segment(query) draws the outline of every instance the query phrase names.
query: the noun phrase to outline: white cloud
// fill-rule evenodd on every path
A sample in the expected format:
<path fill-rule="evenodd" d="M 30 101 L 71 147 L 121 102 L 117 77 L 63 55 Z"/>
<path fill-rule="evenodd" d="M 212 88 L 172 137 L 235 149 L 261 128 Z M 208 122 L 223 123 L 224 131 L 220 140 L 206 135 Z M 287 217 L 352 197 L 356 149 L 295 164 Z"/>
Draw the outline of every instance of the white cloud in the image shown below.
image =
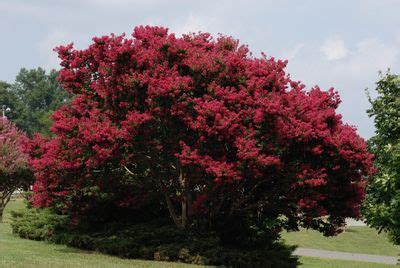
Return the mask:
<path fill-rule="evenodd" d="M 360 41 L 356 44 L 356 48 L 347 59 L 342 62 L 338 62 L 331 65 L 333 68 L 334 73 L 338 80 L 343 78 L 348 79 L 352 79 L 356 78 L 358 79 L 375 78 L 378 71 L 384 71 L 389 67 L 395 68 L 399 67 L 400 61 L 400 48 L 398 43 L 387 43 L 375 38 L 368 38 Z"/>
<path fill-rule="evenodd" d="M 348 54 L 348 50 L 345 46 L 344 41 L 338 37 L 331 37 L 327 39 L 326 39 L 320 48 L 320 50 L 325 56 L 328 60 L 337 60 L 345 58 Z"/>
<path fill-rule="evenodd" d="M 351 46 L 353 49 L 349 50 L 343 45 L 331 46 L 334 47 L 343 47 L 337 51 L 345 49 L 345 52 L 337 52 L 333 53 L 334 49 L 330 49 L 331 54 L 327 53 L 322 57 L 319 49 L 321 46 L 310 44 L 305 44 L 295 58 L 289 61 L 288 69 L 295 80 L 300 79 L 308 86 L 319 85 L 324 89 L 334 86 L 340 93 L 343 102 L 340 107 L 339 111 L 343 113 L 345 121 L 358 127 L 361 135 L 367 138 L 373 135 L 373 122 L 366 113 L 369 105 L 364 89 L 368 88 L 373 91 L 375 87 L 375 82 L 379 79 L 378 72 L 385 71 L 389 68 L 395 73 L 400 73 L 400 40 L 395 38 L 391 40 L 383 40 L 376 38 L 364 38 L 357 41 Z M 329 44 L 336 43 L 331 41 Z"/>

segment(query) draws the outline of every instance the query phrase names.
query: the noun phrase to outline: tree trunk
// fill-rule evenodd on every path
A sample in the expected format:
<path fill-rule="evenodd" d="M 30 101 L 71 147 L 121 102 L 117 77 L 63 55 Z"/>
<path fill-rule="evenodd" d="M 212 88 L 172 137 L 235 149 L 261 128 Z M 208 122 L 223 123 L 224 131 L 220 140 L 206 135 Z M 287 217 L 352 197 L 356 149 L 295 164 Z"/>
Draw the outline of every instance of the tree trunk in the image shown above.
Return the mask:
<path fill-rule="evenodd" d="M 5 191 L 1 193 L 0 198 L 0 224 L 2 221 L 3 217 L 3 213 L 6 206 L 9 201 L 10 201 L 11 197 L 15 190 L 13 187 L 11 190 Z"/>
<path fill-rule="evenodd" d="M 181 202 L 181 217 L 178 216 L 179 214 L 175 212 L 174 204 L 172 202 L 171 198 L 169 194 L 166 186 L 160 178 L 159 182 L 164 195 L 169 213 L 175 224 L 178 228 L 183 229 L 187 227 L 188 222 L 188 218 L 190 207 L 189 208 L 190 202 L 190 198 L 189 187 L 187 179 L 181 166 L 179 166 L 178 172 L 180 186 L 181 186 L 180 192 Z"/>
<path fill-rule="evenodd" d="M 181 214 L 182 212 L 181 219 L 181 224 L 182 228 L 186 228 L 188 221 L 188 195 L 189 189 L 187 180 L 183 171 L 183 169 L 184 168 L 180 167 L 180 171 L 179 178 L 182 189 L 181 198 Z"/>
<path fill-rule="evenodd" d="M 172 202 L 166 191 L 164 194 L 166 201 L 167 205 L 170 215 L 172 218 L 174 222 L 177 227 L 181 228 L 181 223 L 178 218 L 178 217 L 175 212 L 175 210 L 173 206 Z"/>
<path fill-rule="evenodd" d="M 4 207 L 2 206 L 0 206 L 0 223 L 2 223 L 3 217 Z"/>

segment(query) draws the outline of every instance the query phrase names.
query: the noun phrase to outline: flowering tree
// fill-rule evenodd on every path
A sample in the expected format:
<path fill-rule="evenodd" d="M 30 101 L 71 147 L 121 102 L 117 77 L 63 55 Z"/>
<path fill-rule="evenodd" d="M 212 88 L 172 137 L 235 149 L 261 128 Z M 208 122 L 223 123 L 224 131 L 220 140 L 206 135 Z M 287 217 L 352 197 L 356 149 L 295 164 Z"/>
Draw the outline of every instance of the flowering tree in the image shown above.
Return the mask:
<path fill-rule="evenodd" d="M 33 183 L 33 175 L 28 166 L 28 156 L 21 151 L 26 138 L 25 134 L 16 129 L 16 127 L 10 122 L 4 119 L 0 121 L 0 223 L 2 220 L 3 212 L 5 207 L 15 190 L 22 188 L 26 188 Z"/>
<path fill-rule="evenodd" d="M 319 230 L 328 235 L 333 234 L 342 226 L 346 217 L 358 217 L 367 177 L 371 169 L 371 155 L 367 152 L 364 140 L 357 135 L 354 128 L 345 124 L 335 110 L 340 102 L 339 97 L 333 90 L 323 91 L 316 87 L 306 91 L 301 83 L 292 81 L 284 70 L 287 62 L 268 57 L 254 58 L 247 48 L 231 37 L 220 36 L 215 40 L 207 33 L 184 35 L 178 38 L 162 27 L 136 27 L 131 38 L 112 35 L 93 39 L 93 44 L 83 50 L 75 50 L 72 45 L 57 47 L 62 67 L 59 78 L 63 87 L 75 96 L 70 104 L 53 113 L 53 139 L 36 138 L 31 144 L 30 151 L 37 180 L 34 186 L 33 203 L 37 206 L 51 206 L 79 217 L 98 204 L 112 204 L 116 207 L 140 208 L 155 200 L 153 208 L 159 214 L 165 210 L 179 229 L 201 225 L 215 229 L 228 239 L 233 232 L 247 233 L 247 238 L 265 228 L 277 234 L 282 228 L 296 229 L 301 225 Z"/>

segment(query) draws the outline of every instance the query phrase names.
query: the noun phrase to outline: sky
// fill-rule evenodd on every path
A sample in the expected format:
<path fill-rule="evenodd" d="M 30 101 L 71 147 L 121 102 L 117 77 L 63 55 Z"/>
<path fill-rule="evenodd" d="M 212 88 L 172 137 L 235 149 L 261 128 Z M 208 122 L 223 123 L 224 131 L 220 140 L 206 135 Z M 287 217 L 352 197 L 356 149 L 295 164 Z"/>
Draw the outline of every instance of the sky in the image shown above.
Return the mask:
<path fill-rule="evenodd" d="M 178 35 L 190 32 L 209 32 L 215 35 L 219 33 L 232 36 L 248 46 L 255 56 L 260 56 L 262 51 L 272 57 L 289 60 L 287 71 L 293 79 L 301 81 L 309 88 L 317 85 L 326 90 L 332 87 L 338 91 L 342 99 L 339 109 L 344 121 L 357 128 L 361 136 L 368 138 L 374 134 L 373 120 L 366 114 L 369 104 L 365 89 L 368 88 L 374 97 L 375 82 L 379 80 L 379 71 L 386 72 L 389 67 L 392 73 L 400 73 L 400 0 L 337 0 L 333 1 L 301 0 L 218 1 L 142 0 L 0 0 L 0 80 L 13 82 L 20 68 L 58 68 L 59 61 L 52 49 L 57 46 L 73 42 L 77 48 L 84 48 L 91 44 L 91 37 L 106 35 L 111 33 L 120 34 L 124 32 L 129 36 L 136 25 L 152 25 L 165 26 Z"/>

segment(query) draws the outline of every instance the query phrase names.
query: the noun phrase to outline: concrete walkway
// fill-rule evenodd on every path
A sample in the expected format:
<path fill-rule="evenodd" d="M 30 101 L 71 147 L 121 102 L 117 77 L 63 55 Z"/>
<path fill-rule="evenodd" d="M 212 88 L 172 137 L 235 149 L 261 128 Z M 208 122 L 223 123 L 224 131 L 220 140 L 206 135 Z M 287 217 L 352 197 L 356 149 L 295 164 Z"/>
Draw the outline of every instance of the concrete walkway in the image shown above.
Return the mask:
<path fill-rule="evenodd" d="M 364 221 L 360 220 L 356 220 L 351 218 L 347 218 L 346 221 L 346 226 L 349 227 L 353 226 L 357 226 L 361 227 L 366 226 L 366 223 Z"/>
<path fill-rule="evenodd" d="M 367 254 L 351 253 L 335 251 L 321 250 L 317 249 L 305 248 L 299 248 L 295 249 L 294 255 L 312 257 L 343 260 L 358 261 L 378 263 L 391 264 L 396 265 L 398 262 L 398 257 Z"/>

